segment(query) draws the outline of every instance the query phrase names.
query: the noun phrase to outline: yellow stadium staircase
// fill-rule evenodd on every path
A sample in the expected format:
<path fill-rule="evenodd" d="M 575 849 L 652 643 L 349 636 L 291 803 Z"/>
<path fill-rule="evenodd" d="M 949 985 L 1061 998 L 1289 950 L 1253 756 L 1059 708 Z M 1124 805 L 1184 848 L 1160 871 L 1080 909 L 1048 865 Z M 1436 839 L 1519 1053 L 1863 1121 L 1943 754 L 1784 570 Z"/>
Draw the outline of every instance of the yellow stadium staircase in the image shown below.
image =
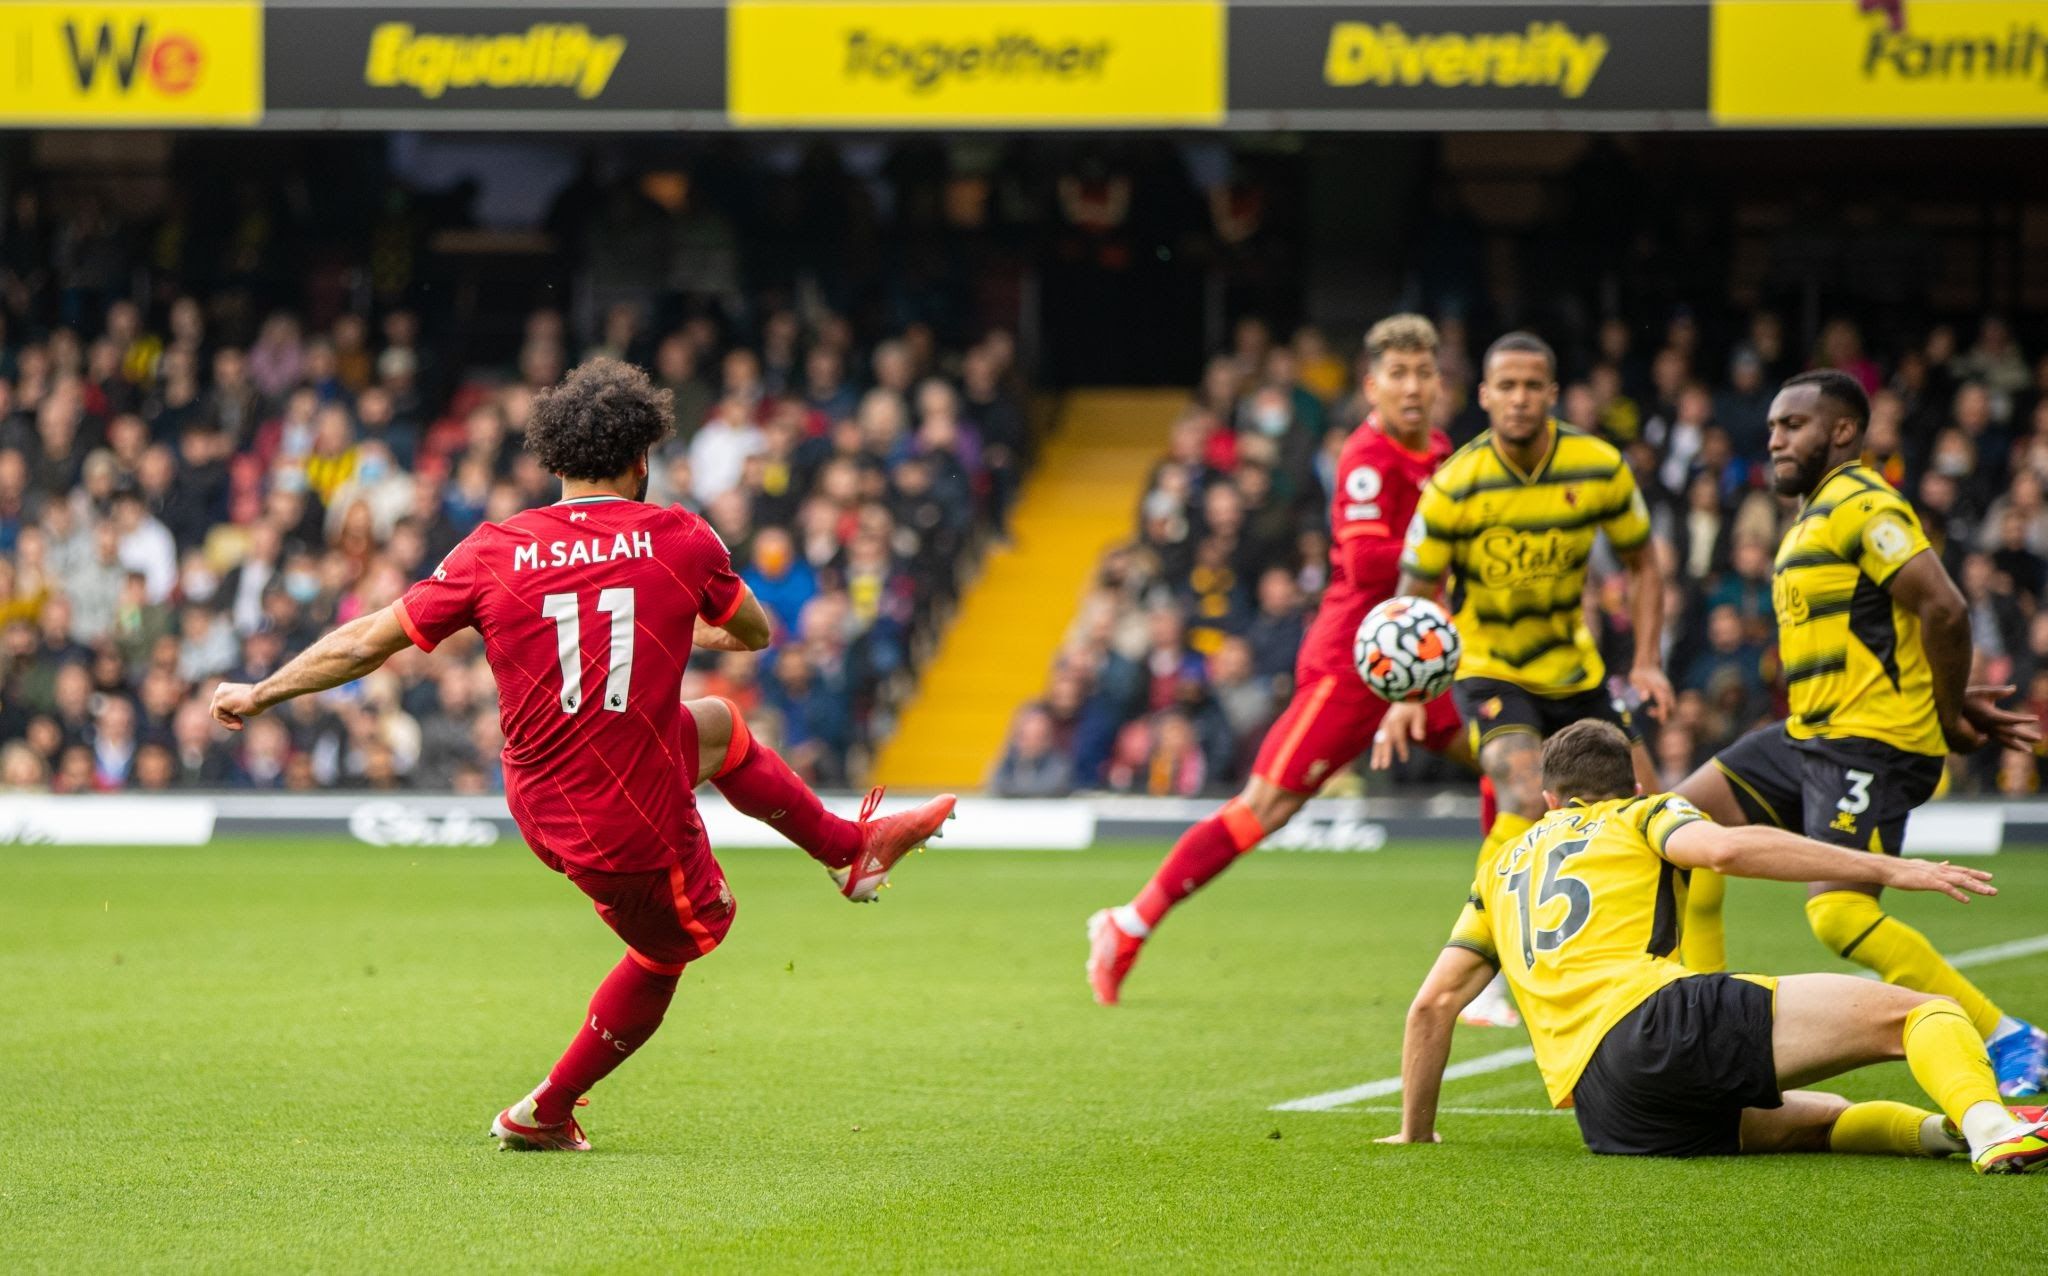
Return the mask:
<path fill-rule="evenodd" d="M 879 746 L 873 779 L 904 790 L 979 790 L 1000 757 L 1012 715 L 1019 706 L 1043 692 L 1053 659 L 1104 550 L 1132 536 L 1146 477 L 1163 452 L 1171 423 L 1187 399 L 1184 390 L 1117 389 L 1070 392 L 1013 511 L 1010 545 L 992 550 L 900 716 L 892 736 Z"/>

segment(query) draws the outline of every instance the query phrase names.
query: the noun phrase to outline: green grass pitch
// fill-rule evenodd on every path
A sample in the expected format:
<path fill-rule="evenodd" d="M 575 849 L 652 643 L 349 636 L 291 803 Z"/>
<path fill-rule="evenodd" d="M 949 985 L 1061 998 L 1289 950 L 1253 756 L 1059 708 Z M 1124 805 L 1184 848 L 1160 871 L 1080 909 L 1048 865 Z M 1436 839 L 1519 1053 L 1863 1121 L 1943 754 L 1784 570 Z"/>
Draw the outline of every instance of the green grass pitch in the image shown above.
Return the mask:
<path fill-rule="evenodd" d="M 592 1156 L 498 1154 L 484 1132 L 490 1116 L 542 1076 L 619 947 L 572 888 L 520 849 L 402 851 L 283 838 L 183 850 L 0 849 L 0 1068 L 15 1102 L 0 1139 L 0 1271 L 997 1270 L 1799 1271 L 2037 1270 L 2048 1182 L 1979 1180 L 1962 1164 L 1819 1156 L 1656 1164 L 1591 1158 L 1567 1116 L 1452 1115 L 1441 1148 L 1376 1148 L 1396 1119 L 1383 1111 L 1271 1112 L 1272 1104 L 1395 1074 L 1403 1009 L 1462 901 L 1470 847 L 1400 847 L 1372 855 L 1259 854 L 1166 923 L 1113 1012 L 1090 1003 L 1081 977 L 1084 917 L 1139 886 L 1164 848 L 1149 845 L 1076 854 L 936 852 L 909 862 L 879 907 L 849 908 L 796 852 L 736 851 L 724 856 L 741 910 L 727 945 L 688 974 L 662 1033 L 591 1096 Z M 1964 907 L 1924 897 L 1893 902 L 1951 953 L 2048 932 L 2048 855 L 1995 858 L 2005 895 Z M 1796 888 L 1736 883 L 1729 904 L 1732 958 L 1753 970 L 1835 969 L 1806 934 Z M 1542 1106 L 1533 1065 L 1449 1083 L 1446 1104 L 1499 1110 Z M 1981 985 L 2021 1013 L 2048 1014 L 2048 953 L 1980 967 Z M 1841 1082 L 1846 1094 L 1919 1100 L 1902 1066 Z M 1522 1043 L 1521 1033 L 1464 1031 L 1459 1059 Z"/>

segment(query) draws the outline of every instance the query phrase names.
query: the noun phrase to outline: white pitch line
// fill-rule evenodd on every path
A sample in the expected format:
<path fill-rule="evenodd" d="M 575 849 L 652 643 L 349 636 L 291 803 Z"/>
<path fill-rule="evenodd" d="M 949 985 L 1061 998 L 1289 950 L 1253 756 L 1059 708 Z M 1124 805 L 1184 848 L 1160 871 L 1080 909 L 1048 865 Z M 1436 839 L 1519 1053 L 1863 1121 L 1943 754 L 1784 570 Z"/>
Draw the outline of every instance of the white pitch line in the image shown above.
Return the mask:
<path fill-rule="evenodd" d="M 1397 1076 L 1274 1105 L 1269 1111 L 1325 1111 L 1367 1099 L 1378 1098 L 1401 1093 L 1402 1077 Z M 1525 1045 L 1478 1057 L 1446 1067 L 1443 1077 L 1446 1081 L 1495 1072 L 1534 1060 L 1534 1051 Z"/>
<path fill-rule="evenodd" d="M 1959 969 L 1969 968 L 2048 952 L 2048 934 L 1961 952 L 1947 957 L 1948 963 Z"/>
<path fill-rule="evenodd" d="M 1383 1098 L 1400 1093 L 1403 1087 L 1399 1075 L 1343 1089 L 1272 1105 L 1268 1111 L 1326 1111 L 1343 1108 L 1366 1099 Z M 1947 955 L 1945 959 L 1958 970 L 2048 953 L 2048 934 Z M 1446 1067 L 1442 1078 L 1447 1081 L 1498 1072 L 1535 1059 L 1533 1051 L 1527 1047 L 1520 1047 L 1482 1056 Z M 1439 1111 L 1456 1112 L 1445 1107 Z"/>

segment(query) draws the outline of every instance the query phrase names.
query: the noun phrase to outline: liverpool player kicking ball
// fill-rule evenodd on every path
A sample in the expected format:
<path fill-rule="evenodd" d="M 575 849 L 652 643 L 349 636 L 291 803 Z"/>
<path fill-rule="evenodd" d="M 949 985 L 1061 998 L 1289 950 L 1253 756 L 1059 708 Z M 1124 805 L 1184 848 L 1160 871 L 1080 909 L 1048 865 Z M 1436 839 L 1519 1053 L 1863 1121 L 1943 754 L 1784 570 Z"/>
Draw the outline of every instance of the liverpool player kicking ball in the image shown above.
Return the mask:
<path fill-rule="evenodd" d="M 212 712 L 230 730 L 286 700 L 362 678 L 408 645 L 428 651 L 463 628 L 477 628 L 500 689 L 507 804 L 535 855 L 590 896 L 599 915 L 627 945 L 626 955 L 601 983 L 569 1048 L 538 1087 L 492 1121 L 502 1148 L 589 1151 L 573 1112 L 582 1095 L 645 1043 L 661 1023 L 685 966 L 716 948 L 732 925 L 736 906 L 697 815 L 692 789 L 706 778 L 740 810 L 768 822 L 830 869 L 847 899 L 871 901 L 900 857 L 936 836 L 955 805 L 950 794 L 893 816 L 873 818 L 876 789 L 854 823 L 830 814 L 777 755 L 753 739 L 735 705 L 719 697 L 682 703 L 678 691 L 693 640 L 723 649 L 760 650 L 771 633 L 767 615 L 733 571 L 725 545 L 697 514 L 645 504 L 648 449 L 670 431 L 671 401 L 636 368 L 602 357 L 583 364 L 536 401 L 526 446 L 563 482 L 563 501 L 478 528 L 396 603 L 335 629 L 262 683 L 220 685 Z"/>
<path fill-rule="evenodd" d="M 1352 643 L 1368 610 L 1393 594 L 1403 538 L 1423 483 L 1451 451 L 1449 439 L 1430 425 L 1439 385 L 1437 332 L 1426 318 L 1407 313 L 1382 320 L 1367 335 L 1368 368 L 1363 387 L 1373 412 L 1345 443 L 1338 461 L 1331 515 L 1331 580 L 1298 656 L 1294 697 L 1265 737 L 1244 791 L 1184 833 L 1145 888 L 1128 904 L 1096 912 L 1087 923 L 1091 951 L 1085 967 L 1096 1002 L 1112 1006 L 1144 942 L 1167 912 L 1292 818 L 1330 775 L 1350 764 L 1369 745 L 1389 705 L 1369 690 L 1353 665 Z M 1448 695 L 1428 701 L 1421 739 L 1427 748 L 1469 765 L 1470 753 Z"/>

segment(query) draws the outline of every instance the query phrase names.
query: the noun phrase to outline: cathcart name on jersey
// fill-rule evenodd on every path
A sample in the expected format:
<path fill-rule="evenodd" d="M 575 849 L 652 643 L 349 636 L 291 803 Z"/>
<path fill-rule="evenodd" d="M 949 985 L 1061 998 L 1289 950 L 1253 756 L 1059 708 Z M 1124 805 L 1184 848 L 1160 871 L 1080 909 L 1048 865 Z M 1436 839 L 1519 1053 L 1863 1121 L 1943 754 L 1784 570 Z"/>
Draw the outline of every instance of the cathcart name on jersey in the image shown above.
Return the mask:
<path fill-rule="evenodd" d="M 591 565 L 616 560 L 654 557 L 652 533 L 643 531 L 630 534 L 619 533 L 610 538 L 596 537 L 567 541 L 558 540 L 545 544 L 535 542 L 514 548 L 514 572 L 540 568 Z"/>
<path fill-rule="evenodd" d="M 1492 589 L 1565 575 L 1577 569 L 1584 561 L 1584 556 L 1570 535 L 1557 531 L 1528 532 L 1496 528 L 1480 534 L 1472 561 L 1482 584 Z"/>

